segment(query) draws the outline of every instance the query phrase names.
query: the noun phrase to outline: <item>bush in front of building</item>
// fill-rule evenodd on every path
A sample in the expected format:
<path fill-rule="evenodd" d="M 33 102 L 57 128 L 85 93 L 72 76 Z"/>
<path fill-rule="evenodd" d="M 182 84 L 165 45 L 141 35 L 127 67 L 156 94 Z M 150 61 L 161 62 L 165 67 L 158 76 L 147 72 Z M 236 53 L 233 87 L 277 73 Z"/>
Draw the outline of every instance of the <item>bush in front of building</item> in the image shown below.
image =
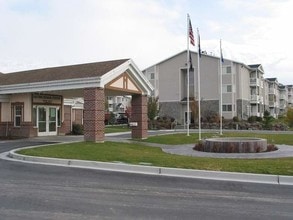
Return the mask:
<path fill-rule="evenodd" d="M 153 129 L 157 130 L 158 128 L 158 130 L 163 129 L 174 129 L 176 124 L 176 122 L 174 118 L 169 116 L 163 116 L 161 117 L 157 117 L 155 120 L 151 121 L 149 119 L 148 124 L 149 129 Z"/>
<path fill-rule="evenodd" d="M 79 124 L 73 124 L 72 127 L 72 135 L 83 135 L 84 134 L 83 129 L 83 125 Z"/>

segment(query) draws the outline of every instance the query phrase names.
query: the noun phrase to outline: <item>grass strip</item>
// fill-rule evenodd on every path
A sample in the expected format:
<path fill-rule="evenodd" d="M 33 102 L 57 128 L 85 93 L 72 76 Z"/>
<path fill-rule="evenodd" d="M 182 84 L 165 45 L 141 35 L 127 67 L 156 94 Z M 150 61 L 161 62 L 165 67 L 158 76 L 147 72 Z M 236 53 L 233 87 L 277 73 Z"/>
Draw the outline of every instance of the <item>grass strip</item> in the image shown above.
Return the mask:
<path fill-rule="evenodd" d="M 21 154 L 46 157 L 87 160 L 109 162 L 118 161 L 131 164 L 150 163 L 155 166 L 194 169 L 219 171 L 238 172 L 279 175 L 288 175 L 293 176 L 293 158 L 265 159 L 228 159 L 206 158 L 199 158 L 187 156 L 181 156 L 164 153 L 160 148 L 143 146 L 143 144 L 134 144 L 111 142 L 99 143 L 81 142 L 79 143 L 75 143 L 47 146 L 22 150 L 17 152 Z"/>
<path fill-rule="evenodd" d="M 129 125 L 108 125 L 106 126 L 105 127 L 105 133 L 113 133 L 124 132 L 132 130 L 127 126 Z"/>

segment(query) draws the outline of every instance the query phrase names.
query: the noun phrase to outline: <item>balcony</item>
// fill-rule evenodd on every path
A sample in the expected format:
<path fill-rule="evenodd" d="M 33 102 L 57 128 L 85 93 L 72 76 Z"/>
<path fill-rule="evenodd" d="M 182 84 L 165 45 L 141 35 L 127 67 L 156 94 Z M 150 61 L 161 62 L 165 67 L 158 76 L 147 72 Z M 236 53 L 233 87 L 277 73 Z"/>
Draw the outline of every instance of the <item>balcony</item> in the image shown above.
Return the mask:
<path fill-rule="evenodd" d="M 275 108 L 279 107 L 279 104 L 277 102 L 273 101 L 269 101 L 269 107 L 271 108 Z"/>
<path fill-rule="evenodd" d="M 251 113 L 251 117 L 252 116 L 262 117 L 262 114 L 258 112 L 252 111 Z"/>
<path fill-rule="evenodd" d="M 260 86 L 260 79 L 256 78 L 250 78 L 250 86 Z"/>
<path fill-rule="evenodd" d="M 284 94 L 281 94 L 279 98 L 279 99 L 286 100 L 287 100 L 288 97 Z"/>
<path fill-rule="evenodd" d="M 280 104 L 280 109 L 286 109 L 287 105 L 285 104 Z"/>
<path fill-rule="evenodd" d="M 251 95 L 250 102 L 253 103 L 263 103 L 263 97 L 258 95 Z"/>
<path fill-rule="evenodd" d="M 277 92 L 275 91 L 277 90 L 273 88 L 269 88 L 269 94 L 276 94 Z"/>

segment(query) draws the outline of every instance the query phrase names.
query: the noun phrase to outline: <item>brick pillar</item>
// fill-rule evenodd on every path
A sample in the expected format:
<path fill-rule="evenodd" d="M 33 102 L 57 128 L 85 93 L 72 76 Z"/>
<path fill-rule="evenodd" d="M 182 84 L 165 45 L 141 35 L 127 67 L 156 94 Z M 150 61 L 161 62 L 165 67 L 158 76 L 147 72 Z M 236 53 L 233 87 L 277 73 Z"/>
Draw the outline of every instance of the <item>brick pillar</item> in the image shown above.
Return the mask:
<path fill-rule="evenodd" d="M 132 127 L 132 138 L 145 139 L 146 139 L 148 135 L 147 132 L 148 125 L 147 106 L 147 96 L 141 95 L 132 95 L 132 101 L 131 103 L 132 107 L 131 122 L 137 122 L 138 124 L 138 126 L 134 127 Z"/>
<path fill-rule="evenodd" d="M 105 105 L 104 107 L 105 98 L 104 89 L 102 88 L 85 88 L 84 91 L 84 141 L 103 142 L 104 140 L 104 128 L 105 130 L 104 120 L 105 116 L 104 113 Z"/>

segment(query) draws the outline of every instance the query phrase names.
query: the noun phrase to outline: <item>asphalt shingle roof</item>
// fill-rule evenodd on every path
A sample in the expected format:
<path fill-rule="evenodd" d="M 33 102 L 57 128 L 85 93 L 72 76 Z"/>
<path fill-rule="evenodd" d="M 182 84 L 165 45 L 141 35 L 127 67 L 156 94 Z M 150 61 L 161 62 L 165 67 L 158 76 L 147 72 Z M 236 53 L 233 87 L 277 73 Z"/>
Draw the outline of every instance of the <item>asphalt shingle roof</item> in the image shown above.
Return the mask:
<path fill-rule="evenodd" d="M 40 69 L 24 71 L 5 74 L 0 74 L 0 85 L 9 85 L 27 83 L 41 82 L 50 81 L 71 79 L 84 78 L 96 77 L 101 76 L 115 68 L 130 59 L 121 59 L 119 60 L 115 60 L 84 64 L 56 67 Z"/>

